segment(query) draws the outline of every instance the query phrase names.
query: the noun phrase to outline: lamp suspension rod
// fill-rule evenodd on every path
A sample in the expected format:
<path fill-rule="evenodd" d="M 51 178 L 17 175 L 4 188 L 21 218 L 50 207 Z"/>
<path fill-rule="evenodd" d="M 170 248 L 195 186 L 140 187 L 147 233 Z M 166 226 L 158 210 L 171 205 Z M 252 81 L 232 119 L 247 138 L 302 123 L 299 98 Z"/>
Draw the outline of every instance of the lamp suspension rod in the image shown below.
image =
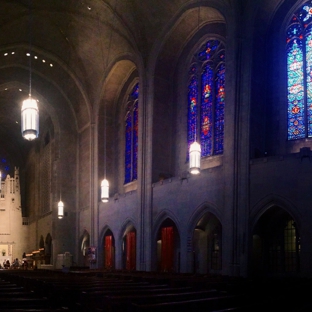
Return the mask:
<path fill-rule="evenodd" d="M 29 18 L 29 97 L 31 97 L 32 89 L 32 52 L 31 54 L 32 48 L 32 0 L 30 0 L 29 11 L 30 11 Z"/>
<path fill-rule="evenodd" d="M 107 103 L 104 102 L 104 179 L 106 179 L 106 125 L 107 121 L 106 114 L 106 107 Z"/>
<path fill-rule="evenodd" d="M 61 182 L 62 184 L 61 177 L 62 172 L 61 167 L 61 135 L 59 132 L 59 179 L 60 195 L 60 202 L 61 200 L 62 191 Z"/>
<path fill-rule="evenodd" d="M 113 10 L 113 16 L 111 29 L 108 47 L 107 51 L 106 62 L 104 60 L 103 44 L 101 42 L 101 51 L 103 64 L 105 63 L 105 68 L 104 70 L 107 70 L 111 46 L 112 41 L 113 29 L 114 22 L 115 18 L 115 11 L 117 3 L 117 1 L 115 1 L 115 6 Z M 104 179 L 106 179 L 106 151 L 106 135 L 107 117 L 106 111 L 107 107 L 107 101 L 104 101 Z M 98 22 L 100 25 L 100 18 L 98 15 Z M 97 28 L 100 30 L 100 27 Z"/>
<path fill-rule="evenodd" d="M 198 16 L 197 21 L 198 19 L 197 24 L 197 35 L 199 34 L 200 22 L 200 4 L 198 0 Z M 194 142 L 196 142 L 197 138 L 197 120 L 199 113 L 198 114 L 198 109 L 196 111 L 196 115 L 195 130 Z M 197 97 L 196 101 L 198 101 L 198 95 L 197 93 Z M 198 105 L 196 106 L 198 107 Z"/>
<path fill-rule="evenodd" d="M 106 104 L 104 100 L 104 179 L 106 179 L 106 121 Z M 111 37 L 110 37 L 108 49 L 108 53 L 107 58 L 105 63 L 104 58 L 104 54 L 102 40 L 101 43 L 101 48 L 102 64 L 105 64 L 105 66 L 104 70 L 107 69 L 108 63 L 108 58 L 110 46 L 111 41 Z M 100 32 L 100 17 L 98 13 L 98 28 Z M 98 35 L 100 35 L 99 38 L 101 38 L 101 34 Z"/>

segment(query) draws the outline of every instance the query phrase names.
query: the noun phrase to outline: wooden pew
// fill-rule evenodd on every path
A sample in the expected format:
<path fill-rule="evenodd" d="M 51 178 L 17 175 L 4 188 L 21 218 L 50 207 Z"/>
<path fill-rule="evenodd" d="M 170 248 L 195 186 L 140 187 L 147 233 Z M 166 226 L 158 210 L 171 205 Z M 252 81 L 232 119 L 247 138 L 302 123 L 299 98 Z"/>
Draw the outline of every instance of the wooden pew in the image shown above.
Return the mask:
<path fill-rule="evenodd" d="M 122 295 L 106 296 L 104 302 L 104 307 L 110 311 L 128 311 L 132 310 L 131 305 L 134 303 L 155 304 L 159 303 L 181 301 L 207 298 L 216 297 L 219 293 L 215 290 L 202 290 L 198 291 L 194 290 L 185 291 L 181 290 L 173 293 L 166 292 L 155 294 L 149 294 L 127 295 Z"/>
<path fill-rule="evenodd" d="M 186 287 L 172 288 L 167 285 L 164 287 L 159 287 L 159 285 L 154 285 L 148 288 L 140 289 L 131 289 L 131 288 L 103 290 L 94 291 L 90 290 L 81 292 L 80 299 L 77 303 L 77 310 L 79 306 L 80 311 L 88 311 L 85 309 L 100 308 L 106 307 L 106 301 L 105 297 L 110 296 L 132 296 L 155 295 L 160 295 L 178 293 L 189 291 L 192 289 L 190 287 Z"/>
<path fill-rule="evenodd" d="M 243 300 L 242 296 L 238 295 L 225 295 L 219 296 L 206 298 L 194 299 L 174 301 L 169 302 L 151 303 L 147 303 L 140 302 L 131 304 L 131 308 L 129 308 L 125 311 L 134 311 L 139 312 L 145 311 L 154 312 L 158 311 L 165 312 L 179 311 L 183 310 L 194 311 L 203 311 L 207 312 L 235 307 L 241 305 Z"/>

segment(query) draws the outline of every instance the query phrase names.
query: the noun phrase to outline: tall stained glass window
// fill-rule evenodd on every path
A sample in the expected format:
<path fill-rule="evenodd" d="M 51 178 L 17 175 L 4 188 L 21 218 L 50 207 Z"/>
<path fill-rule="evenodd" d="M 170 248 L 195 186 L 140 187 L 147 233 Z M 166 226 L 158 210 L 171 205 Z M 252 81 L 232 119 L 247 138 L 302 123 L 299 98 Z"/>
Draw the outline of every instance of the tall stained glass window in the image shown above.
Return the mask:
<path fill-rule="evenodd" d="M 125 177 L 124 184 L 128 183 L 137 179 L 137 169 L 138 147 L 138 104 L 139 88 L 139 84 L 137 83 L 132 90 L 132 92 L 130 93 L 127 105 L 125 119 Z"/>
<path fill-rule="evenodd" d="M 194 56 L 189 72 L 188 97 L 188 149 L 195 140 L 201 144 L 201 156 L 205 157 L 213 155 L 218 155 L 223 153 L 224 130 L 224 116 L 225 94 L 225 51 L 224 46 L 219 40 L 209 40 L 202 46 Z"/>
<path fill-rule="evenodd" d="M 0 155 L 0 167 L 1 177 L 3 181 L 6 178 L 7 174 L 11 174 L 12 175 L 11 169 L 12 169 L 9 161 L 7 157 L 3 155 Z"/>
<path fill-rule="evenodd" d="M 288 140 L 300 139 L 308 137 L 312 137 L 312 1 L 308 1 L 298 9 L 292 17 L 287 29 L 286 47 L 287 57 L 287 87 L 288 115 Z"/>

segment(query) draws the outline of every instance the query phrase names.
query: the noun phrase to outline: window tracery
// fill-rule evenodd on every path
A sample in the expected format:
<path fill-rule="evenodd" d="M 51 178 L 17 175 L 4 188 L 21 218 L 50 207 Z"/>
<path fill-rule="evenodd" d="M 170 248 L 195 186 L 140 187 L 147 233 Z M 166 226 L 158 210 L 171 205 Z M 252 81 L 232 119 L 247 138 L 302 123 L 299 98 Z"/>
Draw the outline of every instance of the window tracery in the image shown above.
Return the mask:
<path fill-rule="evenodd" d="M 188 149 L 195 140 L 200 141 L 202 157 L 223 154 L 224 126 L 225 87 L 225 50 L 224 46 L 219 40 L 211 39 L 204 44 L 194 56 L 189 72 L 188 99 L 188 132 L 187 136 L 188 145 Z"/>
<path fill-rule="evenodd" d="M 137 178 L 137 169 L 138 147 L 138 104 L 139 88 L 139 84 L 137 83 L 132 90 L 129 96 L 129 100 L 127 106 L 125 118 L 125 178 L 124 183 L 126 184 L 138 179 Z"/>
<path fill-rule="evenodd" d="M 287 91 L 288 113 L 288 140 L 294 140 L 308 137 L 312 137 L 312 1 L 309 1 L 300 7 L 293 15 L 287 29 L 286 37 L 287 69 Z"/>

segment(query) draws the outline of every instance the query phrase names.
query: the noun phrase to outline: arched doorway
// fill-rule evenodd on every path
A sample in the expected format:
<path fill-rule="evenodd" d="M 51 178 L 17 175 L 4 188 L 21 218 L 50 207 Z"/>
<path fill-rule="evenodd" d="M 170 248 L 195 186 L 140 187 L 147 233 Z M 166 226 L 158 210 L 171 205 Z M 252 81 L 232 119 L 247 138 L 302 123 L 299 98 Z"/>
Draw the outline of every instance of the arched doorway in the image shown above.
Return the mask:
<path fill-rule="evenodd" d="M 158 232 L 157 239 L 157 267 L 158 271 L 165 272 L 180 272 L 180 239 L 178 231 L 176 226 L 172 220 L 168 218 L 162 224 Z"/>
<path fill-rule="evenodd" d="M 216 216 L 211 213 L 206 213 L 197 223 L 193 233 L 193 273 L 199 273 L 203 274 L 210 273 L 219 273 L 222 268 L 222 226 L 220 222 Z"/>
<path fill-rule="evenodd" d="M 272 207 L 261 216 L 253 230 L 252 241 L 252 272 L 254 276 L 259 276 L 268 275 L 272 276 L 287 275 L 294 275 L 300 271 L 300 234 L 296 223 L 290 214 L 280 207 Z"/>
<path fill-rule="evenodd" d="M 130 271 L 136 269 L 136 232 L 135 227 L 131 226 L 126 229 L 123 239 L 123 268 Z"/>
<path fill-rule="evenodd" d="M 104 268 L 107 269 L 114 269 L 115 265 L 115 242 L 113 234 L 111 231 L 112 230 L 107 230 L 104 236 L 104 246 L 103 251 L 104 249 Z"/>
<path fill-rule="evenodd" d="M 87 251 L 90 246 L 90 236 L 87 230 L 84 230 L 81 241 L 81 250 L 83 258 L 83 264 L 84 266 L 88 266 L 90 265 L 89 260 L 87 255 Z"/>

